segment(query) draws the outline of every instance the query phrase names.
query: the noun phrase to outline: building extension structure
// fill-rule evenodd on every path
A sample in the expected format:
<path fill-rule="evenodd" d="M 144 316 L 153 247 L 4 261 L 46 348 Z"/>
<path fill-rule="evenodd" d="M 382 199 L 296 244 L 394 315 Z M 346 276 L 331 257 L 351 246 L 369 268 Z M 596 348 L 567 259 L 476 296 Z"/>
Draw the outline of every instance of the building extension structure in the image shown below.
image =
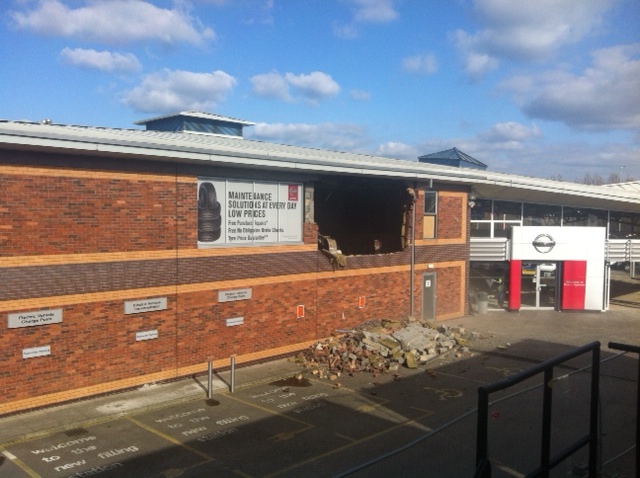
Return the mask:
<path fill-rule="evenodd" d="M 640 196 L 637 192 L 535 179 L 486 171 L 245 140 L 241 130 L 251 122 L 199 112 L 183 112 L 140 122 L 148 129 L 120 129 L 0 120 L 0 315 L 0 414 L 203 372 L 209 360 L 226 362 L 234 354 L 240 363 L 300 350 L 315 341 L 373 319 L 413 317 L 440 321 L 469 314 L 474 270 L 489 270 L 483 281 L 492 280 L 500 266 L 509 275 L 511 288 L 520 280 L 519 297 L 523 295 L 523 264 L 554 262 L 557 271 L 577 270 L 559 290 L 561 304 L 567 294 L 573 297 L 566 307 L 581 308 L 574 289 L 590 297 L 599 279 L 606 280 L 612 223 L 639 233 Z M 595 222 L 583 255 L 565 244 L 577 239 L 557 228 L 568 226 L 568 217 L 593 225 L 578 212 L 584 208 L 597 209 L 597 217 L 607 217 L 607 226 Z M 528 214 L 528 204 L 561 205 L 562 223 L 538 224 L 538 214 Z M 605 293 L 597 304 L 585 299 L 581 307 L 607 310 Z M 519 309 L 515 292 L 509 295 L 508 307 Z M 590 260 L 594 250 L 603 251 L 593 266 Z M 520 215 L 504 212 L 519 203 Z"/>

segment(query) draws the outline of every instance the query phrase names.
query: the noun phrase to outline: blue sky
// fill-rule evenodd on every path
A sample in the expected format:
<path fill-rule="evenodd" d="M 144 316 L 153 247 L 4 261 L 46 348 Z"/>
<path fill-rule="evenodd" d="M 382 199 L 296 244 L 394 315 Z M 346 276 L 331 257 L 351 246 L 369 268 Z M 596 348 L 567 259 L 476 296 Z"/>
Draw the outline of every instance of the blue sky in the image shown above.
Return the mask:
<path fill-rule="evenodd" d="M 256 122 L 244 136 L 259 140 L 408 159 L 455 147 L 489 165 L 490 170 L 546 178 L 559 176 L 568 181 L 581 180 L 586 175 L 621 175 L 623 180 L 640 179 L 640 0 L 145 0 L 10 0 L 2 3 L 0 34 L 2 45 L 0 85 L 0 119 L 38 121 L 49 117 L 55 123 L 132 128 L 134 121 L 181 110 L 205 111 Z"/>

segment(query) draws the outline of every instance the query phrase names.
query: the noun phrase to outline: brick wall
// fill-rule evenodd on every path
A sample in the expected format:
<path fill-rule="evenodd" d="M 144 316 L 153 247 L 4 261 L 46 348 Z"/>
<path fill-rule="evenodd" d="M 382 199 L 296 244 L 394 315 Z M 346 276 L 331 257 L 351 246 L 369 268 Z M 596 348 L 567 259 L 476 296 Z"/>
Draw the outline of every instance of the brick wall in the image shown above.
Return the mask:
<path fill-rule="evenodd" d="M 217 359 L 277 349 L 292 344 L 319 339 L 372 319 L 405 318 L 409 315 L 410 250 L 389 254 L 347 257 L 347 269 L 334 271 L 326 257 L 316 250 L 318 225 L 310 221 L 303 225 L 303 244 L 260 247 L 197 249 L 197 177 L 155 165 L 148 169 L 116 161 L 90 159 L 85 169 L 81 159 L 16 154 L 0 165 L 0 301 L 0 411 L 25 409 L 37 403 L 44 404 L 172 376 L 196 369 L 212 357 Z M 438 319 L 464 315 L 465 302 L 459 292 L 466 279 L 467 233 L 458 223 L 446 224 L 460 216 L 461 195 L 441 193 L 438 234 L 451 240 L 447 243 L 425 241 L 417 245 L 414 290 L 416 315 L 420 317 L 420 275 L 433 266 L 437 274 Z M 7 317 L 10 313 L 52 309 L 63 309 L 63 323 L 8 329 Z M 124 301 L 166 296 L 167 310 L 124 315 Z M 218 303 L 218 290 L 251 289 L 251 299 Z M 50 344 L 51 355 L 23 360 L 22 350 Z M 135 341 L 135 333 L 157 329 L 158 339 Z M 242 325 L 227 326 L 227 319 L 243 317 Z M 296 306 L 305 306 L 305 316 L 296 318 Z M 418 200 L 416 219 L 420 221 L 423 204 Z M 357 302 L 361 296 L 365 302 L 362 309 Z M 453 240 L 464 231 L 464 238 Z M 418 221 L 416 232 L 423 230 Z"/>
<path fill-rule="evenodd" d="M 457 193 L 440 192 L 438 196 L 438 209 L 437 232 L 437 238 L 442 239 L 465 239 L 464 228 L 466 217 L 465 211 L 466 207 L 465 195 Z"/>

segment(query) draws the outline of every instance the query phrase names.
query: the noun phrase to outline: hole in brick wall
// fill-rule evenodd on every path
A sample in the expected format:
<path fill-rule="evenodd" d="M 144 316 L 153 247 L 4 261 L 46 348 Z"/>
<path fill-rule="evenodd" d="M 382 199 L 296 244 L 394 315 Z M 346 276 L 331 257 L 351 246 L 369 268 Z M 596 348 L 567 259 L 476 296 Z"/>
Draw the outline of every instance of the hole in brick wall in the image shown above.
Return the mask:
<path fill-rule="evenodd" d="M 391 253 L 403 250 L 405 242 L 405 219 L 408 206 L 411 202 L 406 185 L 382 180 L 363 178 L 348 178 L 320 181 L 315 184 L 314 195 L 314 216 L 318 226 L 319 234 L 333 238 L 344 255 L 357 255 Z"/>

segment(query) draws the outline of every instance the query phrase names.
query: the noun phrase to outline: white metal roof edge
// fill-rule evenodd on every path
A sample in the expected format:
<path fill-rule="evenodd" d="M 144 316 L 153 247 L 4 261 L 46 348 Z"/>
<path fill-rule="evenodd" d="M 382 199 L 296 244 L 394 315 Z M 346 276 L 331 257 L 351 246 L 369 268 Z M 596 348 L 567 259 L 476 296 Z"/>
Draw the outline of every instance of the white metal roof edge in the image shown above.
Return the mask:
<path fill-rule="evenodd" d="M 190 111 L 182 111 L 158 116 L 134 122 L 137 125 L 143 125 L 150 122 L 168 118 L 178 116 L 192 117 L 206 119 L 210 119 L 240 124 L 247 126 L 255 125 L 256 123 L 240 119 L 211 113 L 199 112 L 201 111 L 188 110 Z"/>
<path fill-rule="evenodd" d="M 640 204 L 640 193 L 610 188 L 500 173 L 474 169 L 458 168 L 354 153 L 340 152 L 248 140 L 241 141 L 213 136 L 139 130 L 57 125 L 34 123 L 0 121 L 0 144 L 19 144 L 23 146 L 56 149 L 68 149 L 91 152 L 115 153 L 143 158 L 188 162 L 201 161 L 244 167 L 250 166 L 263 168 L 378 176 L 418 180 L 433 180 L 460 183 L 468 185 L 483 184 L 492 186 L 603 199 L 629 203 Z"/>

